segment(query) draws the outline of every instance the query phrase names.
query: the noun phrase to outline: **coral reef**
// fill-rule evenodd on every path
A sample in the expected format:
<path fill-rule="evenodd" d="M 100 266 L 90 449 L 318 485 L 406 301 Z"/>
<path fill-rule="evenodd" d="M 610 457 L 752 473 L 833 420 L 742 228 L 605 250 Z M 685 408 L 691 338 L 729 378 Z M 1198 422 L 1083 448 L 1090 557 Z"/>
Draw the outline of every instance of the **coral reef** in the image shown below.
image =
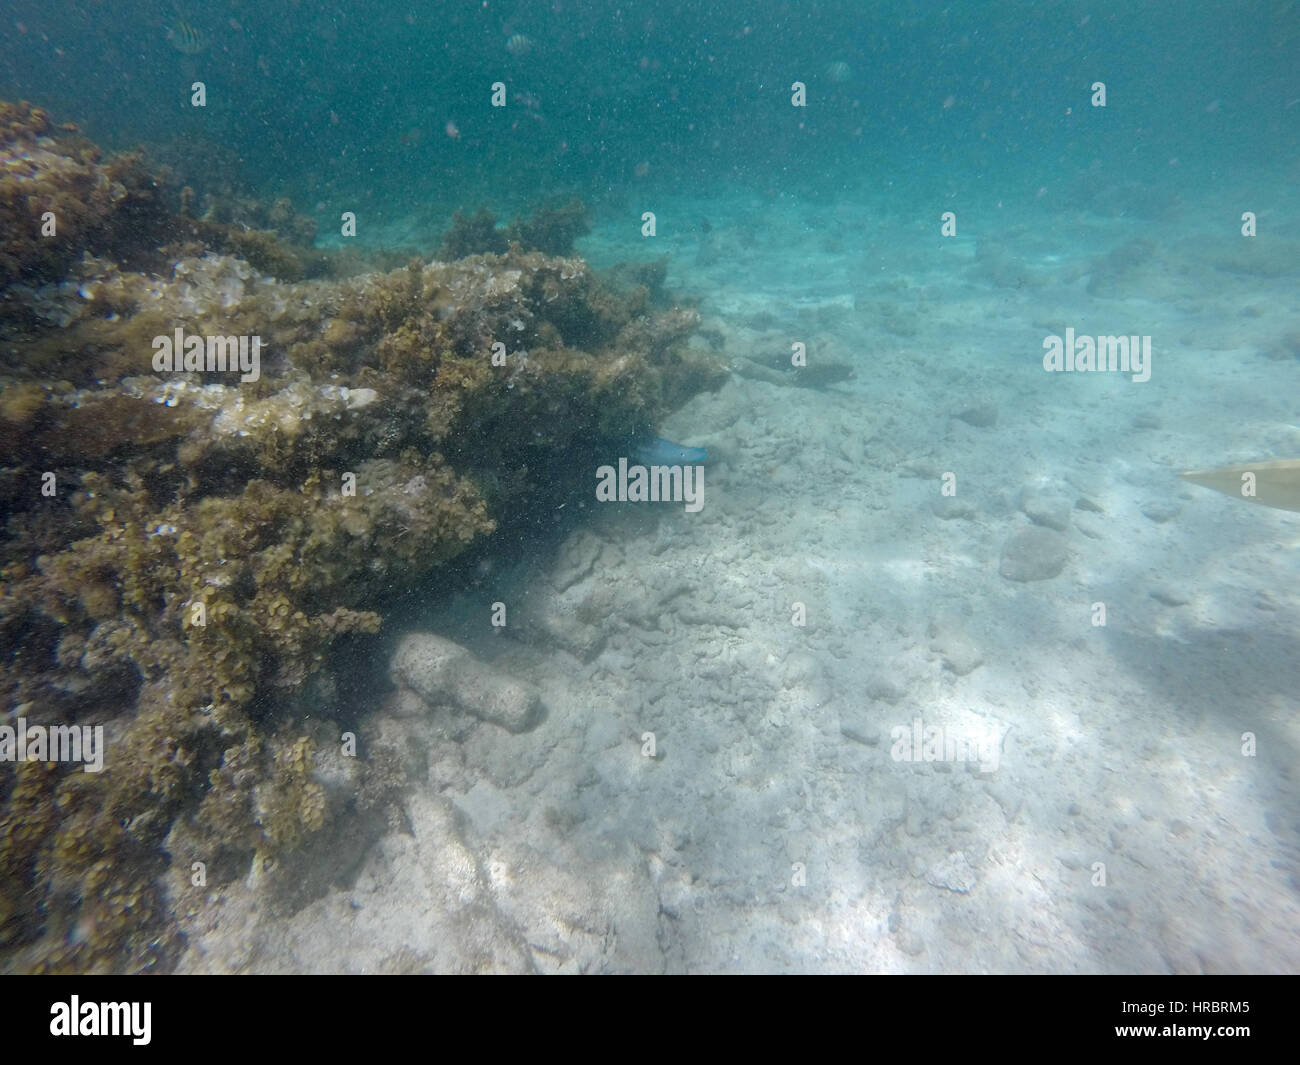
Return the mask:
<path fill-rule="evenodd" d="M 498 229 L 496 215 L 481 205 L 472 216 L 456 211 L 440 246 L 438 257 L 445 260 L 455 260 L 478 254 L 504 254 L 511 244 L 517 244 L 522 251 L 537 251 L 550 256 L 566 257 L 572 255 L 575 240 L 590 232 L 590 214 L 587 207 L 577 197 L 566 200 L 549 200 L 539 205 L 527 217 L 517 216 L 504 230 Z"/>
<path fill-rule="evenodd" d="M 590 232 L 590 220 L 588 208 L 577 197 L 566 200 L 551 200 L 534 209 L 528 217 L 515 219 L 507 229 L 507 239 L 519 243 L 524 249 L 540 251 L 548 255 L 571 256 L 576 239 Z"/>
<path fill-rule="evenodd" d="M 42 108 L 0 101 L 0 229 L 6 236 L 0 251 L 0 317 L 33 311 L 32 305 L 50 297 L 39 289 L 64 280 L 85 255 L 162 273 L 174 259 L 216 252 L 239 257 L 261 273 L 287 281 L 353 272 L 352 257 L 315 250 L 316 221 L 297 213 L 286 197 L 267 205 L 226 185 L 200 197 L 169 168 L 149 172 L 139 152 L 105 156 L 73 127 L 56 127 Z"/>
<path fill-rule="evenodd" d="M 472 216 L 458 210 L 454 212 L 450 225 L 444 236 L 437 255 L 442 260 L 454 260 L 477 254 L 502 254 L 508 249 L 508 240 L 505 234 L 498 230 L 496 215 L 481 205 Z"/>
<path fill-rule="evenodd" d="M 165 969 L 175 954 L 169 907 L 201 904 L 189 871 L 201 862 L 209 886 L 251 874 L 268 882 L 348 817 L 377 816 L 397 791 L 392 757 L 342 757 L 330 691 L 329 653 L 343 641 L 373 640 L 389 603 L 413 584 L 432 582 L 467 549 L 536 501 L 591 490 L 592 456 L 655 423 L 692 393 L 722 381 L 720 363 L 685 343 L 698 324 L 694 311 L 651 307 L 651 282 L 607 287 L 582 260 L 509 246 L 505 250 L 338 280 L 285 281 L 296 268 L 258 263 L 249 219 L 307 237 L 287 204 L 204 219 L 168 211 L 158 182 L 126 163 L 101 163 L 93 146 L 59 147 L 38 109 L 0 106 L 0 136 L 9 166 L 0 182 L 0 210 L 8 238 L 0 283 L 9 283 L 0 320 L 0 495 L 6 515 L 0 542 L 0 630 L 11 666 L 0 678 L 0 725 L 20 716 L 33 723 L 102 723 L 108 747 L 103 773 L 41 763 L 0 762 L 0 967 L 28 971 Z M 261 367 L 247 376 L 200 361 L 189 370 L 155 369 L 156 337 L 211 337 L 260 339 Z M 28 195 L 83 196 L 56 244 L 38 237 Z M 578 232 L 572 210 L 537 231 L 558 234 Z M 506 719 L 521 724 L 533 703 L 512 694 Z"/>
<path fill-rule="evenodd" d="M 317 228 L 315 220 L 297 213 L 288 197 L 278 198 L 268 207 L 254 198 L 225 191 L 204 197 L 204 214 L 186 226 L 187 236 L 211 249 L 241 258 L 263 273 L 285 281 L 293 281 L 339 273 L 336 262 L 325 252 L 314 248 Z M 183 211 L 187 198 L 187 185 L 182 191 Z"/>
<path fill-rule="evenodd" d="M 0 290 L 18 281 L 34 284 L 62 278 L 71 264 L 87 252 L 128 260 L 140 249 L 154 249 L 168 237 L 169 214 L 157 183 L 144 169 L 139 155 L 126 154 L 103 160 L 99 150 L 80 137 L 57 130 L 46 112 L 29 104 L 0 102 L 0 230 L 6 237 L 0 249 Z"/>

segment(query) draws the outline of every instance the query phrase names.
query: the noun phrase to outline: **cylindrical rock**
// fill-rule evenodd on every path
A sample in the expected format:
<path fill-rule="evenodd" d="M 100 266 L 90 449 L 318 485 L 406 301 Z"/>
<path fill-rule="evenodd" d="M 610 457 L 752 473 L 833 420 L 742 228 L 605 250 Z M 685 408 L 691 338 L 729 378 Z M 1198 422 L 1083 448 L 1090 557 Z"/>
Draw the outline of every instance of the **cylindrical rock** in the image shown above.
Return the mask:
<path fill-rule="evenodd" d="M 528 730 L 535 723 L 541 698 L 531 685 L 499 671 L 474 657 L 466 648 L 436 635 L 425 633 L 412 633 L 402 640 L 393 659 L 391 672 L 396 683 L 412 690 L 427 702 L 447 701 L 464 711 L 517 733 Z"/>

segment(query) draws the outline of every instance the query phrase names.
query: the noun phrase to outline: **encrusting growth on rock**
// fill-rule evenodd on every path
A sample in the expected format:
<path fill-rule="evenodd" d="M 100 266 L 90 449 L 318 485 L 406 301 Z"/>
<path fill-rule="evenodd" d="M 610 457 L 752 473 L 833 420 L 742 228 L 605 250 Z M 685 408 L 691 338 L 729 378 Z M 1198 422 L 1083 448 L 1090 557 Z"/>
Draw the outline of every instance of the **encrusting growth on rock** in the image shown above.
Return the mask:
<path fill-rule="evenodd" d="M 338 280 L 307 280 L 302 253 L 290 264 L 256 236 L 232 237 L 231 223 L 194 218 L 193 196 L 171 195 L 130 156 L 106 159 L 80 135 L 60 138 L 40 109 L 0 104 L 0 219 L 8 244 L 0 263 L 0 442 L 0 499 L 7 517 L 0 540 L 0 634 L 10 656 L 0 693 L 30 723 L 103 723 L 108 739 L 104 773 L 38 763 L 0 763 L 0 963 L 26 971 L 164 969 L 175 955 L 161 883 L 169 865 L 187 883 L 192 862 L 206 863 L 210 885 L 272 864 L 349 813 L 364 797 L 393 791 L 366 783 L 363 750 L 355 789 L 323 788 L 321 759 L 340 742 L 326 708 L 303 695 L 338 638 L 360 639 L 379 631 L 389 596 L 431 578 L 540 490 L 565 492 L 593 469 L 581 461 L 725 377 L 717 361 L 685 345 L 697 322 L 687 309 L 654 310 L 647 285 L 606 286 L 582 260 L 521 248 Z M 254 380 L 221 369 L 157 372 L 155 340 L 180 330 L 187 336 L 260 337 L 261 367 Z M 536 707 L 526 689 L 459 658 L 449 674 L 462 706 L 510 728 L 525 727 Z M 566 207 L 543 228 L 570 241 L 586 222 Z M 57 239 L 39 235 L 45 210 L 57 218 Z M 297 228 L 288 206 L 272 210 L 285 232 Z M 490 358 L 496 342 L 505 346 L 504 366 Z"/>

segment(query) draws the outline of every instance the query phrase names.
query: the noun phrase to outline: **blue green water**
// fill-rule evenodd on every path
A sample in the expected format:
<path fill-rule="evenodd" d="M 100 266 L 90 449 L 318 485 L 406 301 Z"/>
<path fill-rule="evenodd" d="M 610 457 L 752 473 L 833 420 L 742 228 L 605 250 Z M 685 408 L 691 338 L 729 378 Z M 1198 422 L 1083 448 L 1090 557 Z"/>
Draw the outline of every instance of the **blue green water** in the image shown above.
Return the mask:
<path fill-rule="evenodd" d="M 521 550 L 484 547 L 454 590 L 391 589 L 398 627 L 445 636 L 540 691 L 549 713 L 521 735 L 388 703 L 387 660 L 335 687 L 311 688 L 329 728 L 343 689 L 358 731 L 409 753 L 404 827 L 378 826 L 343 876 L 308 877 L 294 922 L 258 924 L 259 956 L 190 912 L 188 970 L 293 970 L 1276 972 L 1300 969 L 1300 827 L 1294 766 L 1300 754 L 1300 517 L 1282 502 L 1256 507 L 1177 479 L 1180 471 L 1300 457 L 1300 0 L 1097 2 L 417 2 L 0 0 L 0 98 L 32 100 L 108 149 L 140 148 L 204 195 L 288 196 L 336 249 L 343 212 L 356 214 L 358 244 L 433 257 L 453 211 L 486 204 L 504 219 L 551 196 L 580 196 L 594 223 L 575 250 L 597 266 L 667 256 L 667 298 L 700 314 L 690 345 L 731 366 L 725 386 L 695 397 L 650 431 L 668 441 L 651 453 L 707 456 L 699 513 L 542 500 Z M 1077 335 L 1150 339 L 1150 376 L 1043 371 L 1044 346 Z M 925 723 L 980 746 L 984 769 L 892 753 Z M 504 640 L 482 620 L 500 600 L 517 620 Z M 803 377 L 788 364 L 793 344 L 810 356 Z"/>
<path fill-rule="evenodd" d="M 111 146 L 182 143 L 186 152 L 233 158 L 256 187 L 286 191 L 307 208 L 347 199 L 377 218 L 442 211 L 470 197 L 510 204 L 551 190 L 579 190 L 593 199 L 648 185 L 659 191 L 773 187 L 791 195 L 830 198 L 863 184 L 891 179 L 900 195 L 923 197 L 942 189 L 995 189 L 1009 198 L 1099 166 L 1141 182 L 1206 181 L 1278 168 L 1294 158 L 1300 13 L 1288 0 L 1236 0 L 1227 4 L 1161 0 L 1144 4 L 853 2 L 829 3 L 495 2 L 207 3 L 140 0 L 131 4 L 5 0 L 0 93 L 32 99 L 79 122 L 93 139 Z M 168 36 L 179 23 L 193 27 L 203 51 L 184 55 Z M 1090 85 L 1101 80 L 1109 92 L 1105 112 L 1089 107 Z M 207 108 L 187 105 L 194 80 L 207 84 Z M 794 81 L 808 85 L 808 107 L 789 106 Z M 500 81 L 510 96 L 505 108 L 490 107 L 492 84 Z"/>

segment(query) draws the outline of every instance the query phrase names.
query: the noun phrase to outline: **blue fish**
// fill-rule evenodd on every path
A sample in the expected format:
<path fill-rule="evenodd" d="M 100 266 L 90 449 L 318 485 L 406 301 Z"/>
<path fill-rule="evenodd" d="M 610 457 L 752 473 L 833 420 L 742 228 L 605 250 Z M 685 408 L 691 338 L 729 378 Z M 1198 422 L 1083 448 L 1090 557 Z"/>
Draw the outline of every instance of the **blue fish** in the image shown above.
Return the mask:
<path fill-rule="evenodd" d="M 665 466 L 698 464 L 706 461 L 706 449 L 687 447 L 657 437 L 639 443 L 634 450 L 636 458 L 645 465 L 660 465 Z"/>

